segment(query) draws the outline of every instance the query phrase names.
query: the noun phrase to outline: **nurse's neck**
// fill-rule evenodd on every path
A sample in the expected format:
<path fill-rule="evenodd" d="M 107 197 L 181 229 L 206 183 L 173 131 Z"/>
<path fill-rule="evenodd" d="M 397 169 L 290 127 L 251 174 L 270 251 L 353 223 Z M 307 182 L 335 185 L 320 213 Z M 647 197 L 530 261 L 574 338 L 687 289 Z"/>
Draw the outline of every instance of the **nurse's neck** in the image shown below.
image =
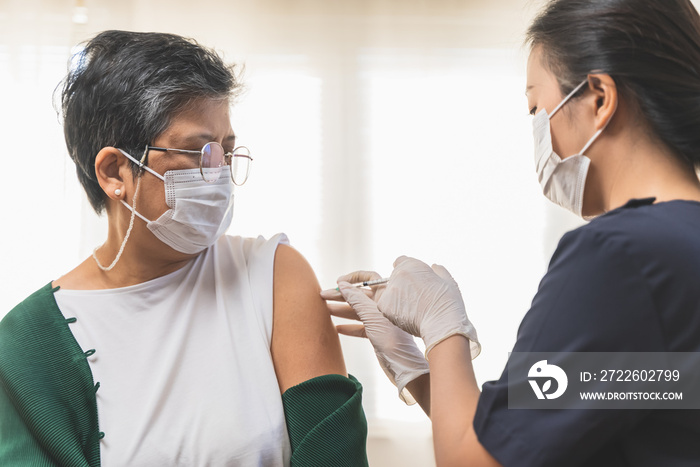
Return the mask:
<path fill-rule="evenodd" d="M 622 108 L 618 108 L 617 122 L 612 122 L 590 149 L 591 163 L 585 189 L 583 214 L 586 216 L 600 214 L 617 208 L 627 203 L 630 199 L 655 198 L 657 203 L 674 200 L 689 200 L 700 201 L 700 181 L 693 167 L 671 151 L 663 142 L 649 136 L 650 132 L 635 119 L 629 119 L 629 113 Z"/>

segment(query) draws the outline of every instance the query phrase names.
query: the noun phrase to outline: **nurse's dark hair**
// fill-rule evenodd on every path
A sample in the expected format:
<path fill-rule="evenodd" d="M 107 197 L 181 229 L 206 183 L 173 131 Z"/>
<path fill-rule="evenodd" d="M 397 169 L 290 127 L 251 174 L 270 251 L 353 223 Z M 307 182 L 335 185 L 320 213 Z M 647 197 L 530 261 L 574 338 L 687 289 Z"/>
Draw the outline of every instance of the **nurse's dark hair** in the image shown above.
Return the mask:
<path fill-rule="evenodd" d="M 94 165 L 97 153 L 104 147 L 111 146 L 122 149 L 137 159 L 141 158 L 146 144 L 151 144 L 170 124 L 171 120 L 193 100 L 203 98 L 230 100 L 240 88 L 235 66 L 226 64 L 216 52 L 197 44 L 194 40 L 171 34 L 134 32 L 111 30 L 99 34 L 84 44 L 83 48 L 72 57 L 67 76 L 58 87 L 56 104 L 62 112 L 65 139 L 69 155 L 75 163 L 78 177 L 94 210 L 100 215 L 105 206 L 106 196 L 97 181 Z M 134 175 L 138 172 L 137 166 L 133 164 Z"/>
<path fill-rule="evenodd" d="M 700 166 L 700 16 L 689 0 L 550 0 L 528 29 L 526 40 L 531 48 L 541 47 L 544 66 L 557 75 L 563 96 L 567 94 L 591 72 L 601 72 L 610 75 L 615 82 L 620 96 L 636 110 L 640 122 L 654 140 L 662 142 L 683 160 L 696 167 Z"/>

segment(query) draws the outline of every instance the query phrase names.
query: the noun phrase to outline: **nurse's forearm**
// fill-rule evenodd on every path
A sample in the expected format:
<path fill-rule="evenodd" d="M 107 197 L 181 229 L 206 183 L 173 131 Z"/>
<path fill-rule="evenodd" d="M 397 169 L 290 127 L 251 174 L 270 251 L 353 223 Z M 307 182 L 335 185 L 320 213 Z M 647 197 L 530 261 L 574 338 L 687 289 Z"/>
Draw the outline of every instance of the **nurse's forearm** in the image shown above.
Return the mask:
<path fill-rule="evenodd" d="M 420 376 L 407 384 L 406 388 L 411 394 L 419 405 L 421 407 L 428 417 L 430 417 L 430 403 L 431 399 L 430 394 L 430 374 L 428 373 Z"/>
<path fill-rule="evenodd" d="M 471 359 L 469 340 L 461 336 L 453 336 L 435 346 L 428 355 L 430 367 L 430 389 L 431 399 L 430 410 L 433 428 L 435 454 L 438 467 L 459 466 L 499 466 L 498 462 L 480 445 L 473 428 L 473 422 L 480 393 L 475 377 Z"/>

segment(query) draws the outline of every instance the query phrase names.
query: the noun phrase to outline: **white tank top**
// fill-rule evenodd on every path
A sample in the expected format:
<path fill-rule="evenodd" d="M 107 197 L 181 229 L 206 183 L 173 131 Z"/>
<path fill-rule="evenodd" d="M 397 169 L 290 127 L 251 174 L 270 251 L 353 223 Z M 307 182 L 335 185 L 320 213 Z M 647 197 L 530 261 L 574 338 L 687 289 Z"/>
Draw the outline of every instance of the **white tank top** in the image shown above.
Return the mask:
<path fill-rule="evenodd" d="M 178 271 L 138 285 L 106 290 L 58 290 L 54 296 L 65 318 L 76 317 L 70 328 L 83 351 L 96 350 L 88 359 L 95 382 L 100 384 L 97 396 L 99 430 L 105 433 L 100 445 L 102 466 L 152 467 L 157 466 L 288 466 L 291 452 L 280 393 L 271 356 L 273 269 L 275 251 L 279 243 L 288 243 L 285 235 L 279 234 L 270 240 L 222 236 L 216 243 Z"/>

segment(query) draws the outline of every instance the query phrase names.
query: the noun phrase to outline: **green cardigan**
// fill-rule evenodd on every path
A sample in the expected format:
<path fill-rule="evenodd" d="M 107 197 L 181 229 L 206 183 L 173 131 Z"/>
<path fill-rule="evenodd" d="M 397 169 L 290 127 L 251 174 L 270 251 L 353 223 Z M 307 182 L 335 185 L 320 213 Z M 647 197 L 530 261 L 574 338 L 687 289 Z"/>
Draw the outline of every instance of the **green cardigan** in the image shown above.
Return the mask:
<path fill-rule="evenodd" d="M 104 435 L 99 430 L 95 392 L 100 388 L 93 380 L 87 358 L 94 350 L 83 352 L 68 327 L 76 318 L 65 319 L 58 308 L 53 294 L 57 289 L 49 283 L 22 302 L 0 321 L 0 466 L 43 466 L 91 467 L 100 465 L 100 440 Z M 307 381 L 286 391 L 282 398 L 292 451 L 291 466 L 341 466 L 355 467 L 368 465 L 366 454 L 367 425 L 361 403 L 362 387 L 355 378 L 336 375 L 325 375 Z"/>

